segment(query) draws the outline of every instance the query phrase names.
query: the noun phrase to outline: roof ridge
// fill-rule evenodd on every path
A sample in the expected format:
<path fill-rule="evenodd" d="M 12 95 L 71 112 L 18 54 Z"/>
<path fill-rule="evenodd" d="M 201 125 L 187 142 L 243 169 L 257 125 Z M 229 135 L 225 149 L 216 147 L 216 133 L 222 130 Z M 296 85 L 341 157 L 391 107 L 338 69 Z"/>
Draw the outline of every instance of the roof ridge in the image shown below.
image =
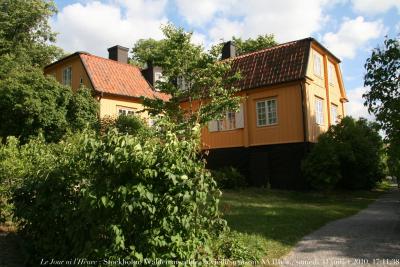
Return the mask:
<path fill-rule="evenodd" d="M 139 69 L 140 71 L 140 68 L 139 67 L 128 63 L 124 63 L 114 60 L 102 57 L 88 53 L 81 53 L 83 54 L 100 59 L 108 61 L 122 65 L 124 65 Z"/>
<path fill-rule="evenodd" d="M 276 49 L 281 47 L 289 45 L 295 43 L 303 41 L 310 40 L 311 41 L 315 39 L 312 37 L 308 37 L 306 38 L 300 39 L 283 43 L 275 45 L 275 46 L 265 48 L 255 51 L 244 54 L 231 58 L 233 60 L 245 57 L 254 55 L 260 53 L 270 50 Z"/>

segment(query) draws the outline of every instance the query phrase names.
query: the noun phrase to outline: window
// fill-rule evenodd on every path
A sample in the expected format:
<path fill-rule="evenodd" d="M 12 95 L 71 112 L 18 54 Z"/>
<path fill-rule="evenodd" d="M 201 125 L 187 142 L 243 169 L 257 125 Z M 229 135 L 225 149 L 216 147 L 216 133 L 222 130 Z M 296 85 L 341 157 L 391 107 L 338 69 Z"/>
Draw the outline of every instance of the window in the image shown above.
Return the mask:
<path fill-rule="evenodd" d="M 226 112 L 225 118 L 222 120 L 217 121 L 217 126 L 219 131 L 229 130 L 236 129 L 236 113 L 231 111 L 227 111 L 229 112 Z"/>
<path fill-rule="evenodd" d="M 272 125 L 277 123 L 277 100 L 275 99 L 266 99 L 268 100 L 258 101 L 256 103 L 257 123 L 257 126 L 263 126 Z"/>
<path fill-rule="evenodd" d="M 244 128 L 244 119 L 243 104 L 240 104 L 239 112 L 235 112 L 231 111 L 226 112 L 225 117 L 221 120 L 215 120 L 208 122 L 208 128 L 209 132 L 224 131 L 237 129 Z"/>
<path fill-rule="evenodd" d="M 83 86 L 83 79 L 84 78 L 80 77 L 80 86 Z"/>
<path fill-rule="evenodd" d="M 323 99 L 316 97 L 315 100 L 315 109 L 316 123 L 320 125 L 322 125 L 324 123 L 323 106 Z"/>
<path fill-rule="evenodd" d="M 338 116 L 338 106 L 332 103 L 331 104 L 331 124 L 333 125 L 337 124 Z"/>
<path fill-rule="evenodd" d="M 68 68 L 63 69 L 63 84 L 69 86 L 71 86 L 72 82 L 72 68 L 70 67 L 66 67 Z"/>
<path fill-rule="evenodd" d="M 133 115 L 135 114 L 133 109 L 132 108 L 124 107 L 119 107 L 121 106 L 117 107 L 118 114 L 119 116 L 122 115 L 128 116 L 129 115 Z"/>
<path fill-rule="evenodd" d="M 313 62 L 314 74 L 320 77 L 322 77 L 322 57 L 318 53 L 314 52 Z"/>
<path fill-rule="evenodd" d="M 328 66 L 328 79 L 329 83 L 333 85 L 334 83 L 335 72 L 334 65 L 331 63 L 329 63 Z"/>
<path fill-rule="evenodd" d="M 179 76 L 177 78 L 177 86 L 180 90 L 185 91 L 186 91 L 191 88 L 191 82 L 186 81 L 185 77 Z"/>

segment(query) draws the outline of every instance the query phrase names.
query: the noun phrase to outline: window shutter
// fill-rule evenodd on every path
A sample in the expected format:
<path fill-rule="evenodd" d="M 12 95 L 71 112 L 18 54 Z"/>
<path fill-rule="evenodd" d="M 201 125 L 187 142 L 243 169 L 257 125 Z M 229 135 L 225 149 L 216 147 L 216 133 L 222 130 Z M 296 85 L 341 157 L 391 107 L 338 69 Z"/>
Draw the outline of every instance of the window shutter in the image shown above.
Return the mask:
<path fill-rule="evenodd" d="M 209 121 L 208 124 L 208 128 L 209 132 L 213 132 L 218 131 L 218 124 L 216 120 L 212 120 L 214 121 Z"/>
<path fill-rule="evenodd" d="M 244 118 L 243 103 L 240 103 L 240 107 L 238 112 L 237 112 L 235 116 L 236 124 L 236 128 L 244 128 Z"/>

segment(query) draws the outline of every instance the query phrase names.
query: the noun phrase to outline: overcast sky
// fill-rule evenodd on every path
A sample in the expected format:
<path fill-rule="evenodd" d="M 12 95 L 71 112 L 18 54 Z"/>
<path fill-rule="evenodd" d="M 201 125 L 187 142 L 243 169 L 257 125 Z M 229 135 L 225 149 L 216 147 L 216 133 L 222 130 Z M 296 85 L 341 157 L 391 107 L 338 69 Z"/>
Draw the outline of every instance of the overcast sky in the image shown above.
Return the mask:
<path fill-rule="evenodd" d="M 233 35 L 245 38 L 254 37 L 261 34 L 274 34 L 278 42 L 284 42 L 311 36 L 318 40 L 342 60 L 341 66 L 345 85 L 350 102 L 346 107 L 348 115 L 371 118 L 363 105 L 362 95 L 365 90 L 363 86 L 364 64 L 372 49 L 383 42 L 384 36 L 397 37 L 400 31 L 400 0 L 196 0 L 104 0 L 100 1 L 84 0 L 56 0 L 59 11 L 51 20 L 52 28 L 59 33 L 57 44 L 68 52 L 85 51 L 101 56 L 107 57 L 107 48 L 117 44 L 131 48 L 137 39 L 144 38 L 162 39 L 160 25 L 169 21 L 186 29 L 194 32 L 194 41 L 208 47 L 213 43 L 229 40 Z"/>

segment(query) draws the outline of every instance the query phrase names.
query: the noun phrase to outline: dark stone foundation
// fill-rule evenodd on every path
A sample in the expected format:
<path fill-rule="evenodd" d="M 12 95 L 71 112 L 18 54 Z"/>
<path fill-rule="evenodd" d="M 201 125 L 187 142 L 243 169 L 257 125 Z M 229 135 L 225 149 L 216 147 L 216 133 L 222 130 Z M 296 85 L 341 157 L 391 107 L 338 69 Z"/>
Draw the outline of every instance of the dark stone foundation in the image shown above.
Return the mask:
<path fill-rule="evenodd" d="M 300 143 L 280 144 L 251 147 L 245 148 L 246 147 L 211 149 L 206 157 L 207 163 L 207 168 L 212 169 L 218 169 L 227 166 L 232 166 L 238 169 L 247 179 L 249 185 L 258 187 L 269 186 L 272 188 L 280 189 L 303 190 L 307 189 L 306 181 L 301 174 L 301 162 L 310 150 L 312 143 Z"/>

